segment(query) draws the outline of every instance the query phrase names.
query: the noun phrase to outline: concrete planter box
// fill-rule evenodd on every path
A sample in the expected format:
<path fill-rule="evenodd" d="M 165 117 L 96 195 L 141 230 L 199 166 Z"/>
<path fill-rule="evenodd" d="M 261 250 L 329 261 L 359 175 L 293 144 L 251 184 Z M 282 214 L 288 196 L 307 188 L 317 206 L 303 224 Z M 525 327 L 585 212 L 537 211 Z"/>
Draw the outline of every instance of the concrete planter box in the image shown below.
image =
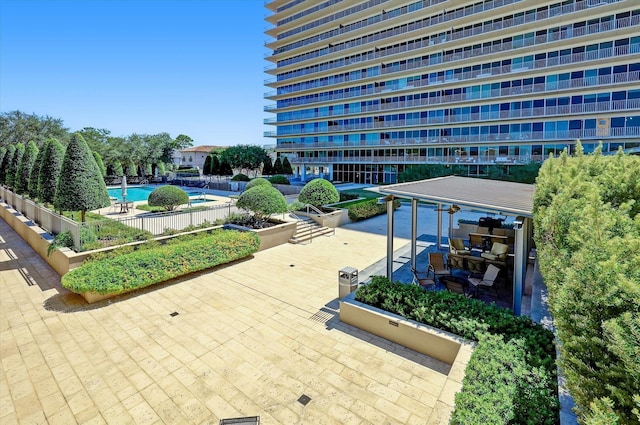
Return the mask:
<path fill-rule="evenodd" d="M 351 222 L 348 216 L 348 210 L 335 207 L 333 211 L 322 215 L 310 213 L 308 213 L 301 211 L 296 211 L 295 214 L 300 217 L 307 217 L 311 219 L 320 225 L 324 227 L 332 228 L 336 228 Z"/>
<path fill-rule="evenodd" d="M 259 252 L 282 244 L 288 243 L 289 239 L 292 238 L 296 231 L 297 223 L 295 222 L 282 222 L 273 220 L 281 224 L 263 229 L 253 229 L 231 224 L 224 225 L 224 228 L 255 232 L 259 235 L 261 242 Z"/>
<path fill-rule="evenodd" d="M 351 325 L 446 363 L 452 365 L 456 362 L 460 353 L 470 351 L 474 343 L 458 336 L 402 317 L 355 300 L 355 292 L 340 300 L 340 320 Z M 466 349 L 461 350 L 462 346 Z"/>

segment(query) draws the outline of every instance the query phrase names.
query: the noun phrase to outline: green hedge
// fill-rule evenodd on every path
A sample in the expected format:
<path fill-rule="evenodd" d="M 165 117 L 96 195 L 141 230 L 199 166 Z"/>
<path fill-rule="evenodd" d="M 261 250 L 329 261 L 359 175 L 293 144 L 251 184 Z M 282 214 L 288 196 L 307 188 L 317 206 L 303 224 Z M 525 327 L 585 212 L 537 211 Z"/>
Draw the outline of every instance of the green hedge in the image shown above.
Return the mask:
<path fill-rule="evenodd" d="M 62 286 L 76 293 L 93 292 L 104 294 L 116 294 L 148 286 L 190 273 L 210 268 L 251 255 L 258 250 L 260 243 L 258 235 L 252 232 L 242 232 L 227 230 L 217 230 L 205 236 L 139 250 L 95 261 L 87 262 L 80 267 L 72 270 L 62 277 Z"/>
<path fill-rule="evenodd" d="M 370 284 L 360 287 L 356 293 L 356 300 L 431 326 L 477 341 L 478 345 L 471 358 L 461 392 L 456 395 L 456 406 L 453 416 L 455 424 L 476 424 L 480 423 L 503 424 L 555 424 L 559 422 L 554 338 L 553 333 L 525 317 L 514 316 L 510 311 L 456 294 L 445 291 L 425 291 L 419 286 L 391 282 L 386 277 L 374 276 Z M 500 397 L 486 396 L 490 390 L 498 392 Z"/>
<path fill-rule="evenodd" d="M 349 218 L 353 221 L 363 220 L 368 218 L 387 213 L 387 208 L 386 203 L 378 204 L 377 199 L 369 199 L 356 202 L 347 206 Z M 394 200 L 393 205 L 394 209 L 399 208 L 401 204 L 399 200 Z"/>

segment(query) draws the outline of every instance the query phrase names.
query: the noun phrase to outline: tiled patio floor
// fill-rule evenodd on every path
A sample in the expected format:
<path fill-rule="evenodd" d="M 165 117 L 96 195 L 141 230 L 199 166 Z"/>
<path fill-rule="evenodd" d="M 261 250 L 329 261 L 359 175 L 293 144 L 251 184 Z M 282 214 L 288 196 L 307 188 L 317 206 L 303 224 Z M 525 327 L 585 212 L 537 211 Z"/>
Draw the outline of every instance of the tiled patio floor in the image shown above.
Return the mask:
<path fill-rule="evenodd" d="M 337 228 L 335 236 L 319 238 L 307 245 L 284 245 L 256 254 L 253 258 L 109 302 L 87 305 L 81 298 L 61 288 L 57 274 L 23 242 L 21 238 L 0 219 L 0 424 L 55 424 L 130 424 L 217 424 L 221 418 L 260 416 L 261 424 L 447 424 L 455 389 L 443 387 L 450 366 L 341 323 L 337 318 L 338 270 L 347 265 L 363 270 L 384 258 L 386 250 L 386 236 Z M 312 399 L 305 407 L 296 400 L 304 393 Z M 401 246 L 408 241 L 397 239 L 395 246 Z"/>

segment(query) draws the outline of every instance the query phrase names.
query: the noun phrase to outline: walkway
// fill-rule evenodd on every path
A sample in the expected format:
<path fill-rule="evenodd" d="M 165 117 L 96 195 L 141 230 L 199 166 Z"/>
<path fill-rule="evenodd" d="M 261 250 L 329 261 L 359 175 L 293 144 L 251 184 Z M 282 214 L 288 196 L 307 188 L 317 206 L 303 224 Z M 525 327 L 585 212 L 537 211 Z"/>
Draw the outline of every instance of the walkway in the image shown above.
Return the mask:
<path fill-rule="evenodd" d="M 454 388 L 442 388 L 449 366 L 339 322 L 337 317 L 338 269 L 348 265 L 367 272 L 360 276 L 377 272 L 368 265 L 379 263 L 386 254 L 386 236 L 379 234 L 339 228 L 334 236 L 318 238 L 308 245 L 284 245 L 255 254 L 253 258 L 144 291 L 137 296 L 123 296 L 114 301 L 88 305 L 77 296 L 60 287 L 58 276 L 0 219 L 0 424 L 18 423 L 215 424 L 222 418 L 260 415 L 261 424 L 445 424 L 454 401 Z M 297 400 L 304 394 L 312 399 L 305 407 Z M 407 239 L 395 239 L 396 248 L 408 243 Z"/>

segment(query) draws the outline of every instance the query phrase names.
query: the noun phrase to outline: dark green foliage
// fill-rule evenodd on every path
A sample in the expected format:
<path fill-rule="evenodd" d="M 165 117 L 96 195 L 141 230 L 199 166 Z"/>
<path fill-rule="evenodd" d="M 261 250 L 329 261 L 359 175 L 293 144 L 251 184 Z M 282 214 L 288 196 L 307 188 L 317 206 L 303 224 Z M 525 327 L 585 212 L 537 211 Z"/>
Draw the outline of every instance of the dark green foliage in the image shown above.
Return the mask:
<path fill-rule="evenodd" d="M 559 423 L 554 338 L 553 333 L 525 317 L 514 316 L 510 311 L 453 293 L 445 291 L 425 291 L 419 286 L 392 282 L 386 277 L 374 276 L 370 284 L 359 287 L 355 295 L 356 300 L 461 336 L 465 338 L 479 341 L 471 359 L 461 392 L 456 395 L 456 408 L 453 415 L 456 424 L 554 424 Z M 493 390 L 498 392 L 499 397 L 487 392 Z M 500 337 L 489 338 L 485 335 L 495 335 Z"/>
<path fill-rule="evenodd" d="M 65 148 L 55 139 L 49 139 L 46 143 L 43 151 L 45 151 L 38 175 L 38 199 L 44 203 L 53 203 L 54 200 L 65 152 Z"/>
<path fill-rule="evenodd" d="M 47 256 L 50 256 L 52 252 L 58 249 L 63 247 L 72 248 L 74 247 L 74 242 L 72 233 L 70 231 L 66 231 L 60 233 L 54 237 L 54 239 L 47 249 Z"/>
<path fill-rule="evenodd" d="M 633 396 L 640 394 L 640 369 L 638 361 L 640 342 L 640 223 L 640 157 L 619 154 L 609 157 L 602 156 L 599 148 L 593 155 L 584 155 L 579 142 L 576 146 L 577 157 L 568 157 L 565 152 L 558 158 L 549 158 L 540 169 L 534 199 L 534 226 L 541 270 L 549 292 L 549 304 L 562 346 L 560 361 L 567 379 L 567 384 L 574 398 L 582 421 L 587 422 L 604 413 L 603 409 L 608 405 L 620 424 L 635 424 L 640 420 L 634 410 L 638 408 Z"/>
<path fill-rule="evenodd" d="M 31 141 L 26 145 L 24 153 L 16 171 L 14 186 L 15 192 L 19 194 L 28 194 L 29 182 L 34 164 L 38 155 L 38 148 L 35 143 L 36 142 Z"/>
<path fill-rule="evenodd" d="M 220 160 L 220 170 L 219 175 L 225 176 L 229 176 L 233 175 L 233 171 L 231 166 L 227 160 L 223 158 L 221 159 Z"/>
<path fill-rule="evenodd" d="M 207 157 L 205 159 L 203 166 L 203 175 L 212 175 L 212 155 L 207 155 Z"/>
<path fill-rule="evenodd" d="M 217 176 L 222 174 L 221 171 L 221 166 L 220 161 L 217 154 L 212 156 L 211 169 L 211 175 L 215 175 Z"/>
<path fill-rule="evenodd" d="M 138 169 L 135 163 L 131 161 L 127 161 L 129 162 L 126 162 L 125 172 L 126 176 L 131 177 L 139 176 L 138 175 Z"/>
<path fill-rule="evenodd" d="M 96 151 L 91 152 L 93 155 L 99 170 L 104 179 L 105 176 L 106 178 L 107 172 L 106 167 L 103 162 L 101 155 Z"/>
<path fill-rule="evenodd" d="M 324 205 L 336 203 L 340 199 L 338 191 L 332 183 L 324 179 L 314 179 L 306 184 L 301 191 L 298 197 L 299 202 L 310 204 L 316 207 L 320 207 Z"/>
<path fill-rule="evenodd" d="M 265 175 L 270 175 L 274 174 L 273 171 L 273 166 L 272 161 L 270 157 L 266 157 L 264 161 L 262 170 L 262 174 Z"/>
<path fill-rule="evenodd" d="M 28 193 L 30 198 L 34 199 L 38 198 L 38 182 L 40 171 L 45 154 L 46 150 L 46 142 L 39 151 L 33 164 L 29 178 L 28 187 Z"/>
<path fill-rule="evenodd" d="M 113 175 L 120 177 L 122 177 L 124 174 L 124 170 L 122 166 L 122 163 L 118 161 L 117 161 L 112 165 L 113 169 Z"/>
<path fill-rule="evenodd" d="M 409 165 L 398 177 L 398 182 L 408 182 L 452 175 L 467 176 L 467 166 L 459 165 L 436 164 Z M 541 164 L 537 162 L 531 162 L 525 165 L 520 165 L 507 167 L 503 165 L 487 165 L 485 178 L 530 184 L 534 184 Z"/>
<path fill-rule="evenodd" d="M 161 162 L 157 164 L 157 175 L 161 177 L 166 176 L 166 171 L 165 164 L 162 162 Z"/>
<path fill-rule="evenodd" d="M 85 211 L 106 207 L 110 205 L 110 200 L 104 180 L 92 154 L 82 136 L 77 133 L 72 136 L 65 153 L 54 199 L 54 205 L 57 210 L 64 211 L 81 211 L 83 223 Z"/>
<path fill-rule="evenodd" d="M 235 175 L 231 178 L 231 181 L 247 181 L 247 182 L 251 180 L 247 175 L 240 173 Z"/>
<path fill-rule="evenodd" d="M 269 178 L 269 181 L 273 184 L 279 184 L 286 185 L 290 185 L 290 183 L 288 179 L 285 176 L 281 175 L 274 175 Z"/>
<path fill-rule="evenodd" d="M 256 186 L 244 191 L 238 198 L 236 205 L 240 208 L 252 211 L 258 220 L 264 222 L 273 214 L 287 212 L 287 203 L 284 195 L 270 184 L 264 184 Z"/>
<path fill-rule="evenodd" d="M 285 157 L 282 163 L 282 174 L 289 175 L 293 174 L 292 166 L 291 165 L 287 157 Z"/>
<path fill-rule="evenodd" d="M 194 272 L 207 269 L 251 255 L 258 250 L 260 243 L 259 237 L 254 232 L 242 232 L 217 230 L 204 237 L 196 237 L 168 244 L 121 254 L 104 258 L 99 261 L 90 261 L 64 275 L 62 279 L 62 286 L 76 293 L 93 292 L 104 294 L 115 294 L 141 288 Z"/>
<path fill-rule="evenodd" d="M 263 147 L 252 145 L 238 145 L 229 147 L 222 152 L 221 157 L 233 168 L 240 169 L 249 172 L 253 171 L 256 173 L 261 166 L 269 157 Z"/>
<path fill-rule="evenodd" d="M 46 140 L 53 137 L 67 141 L 69 136 L 68 129 L 63 126 L 63 120 L 45 116 L 39 116 L 35 114 L 27 114 L 17 110 L 13 111 L 0 113 L 0 143 L 12 144 L 21 143 L 26 145 L 30 141 L 34 141 L 39 148 L 43 146 Z"/>
<path fill-rule="evenodd" d="M 7 173 L 13 160 L 13 157 L 15 153 L 15 145 L 8 145 L 6 148 L 6 152 L 3 159 L 2 163 L 0 163 L 0 184 L 6 184 Z"/>
<path fill-rule="evenodd" d="M 360 197 L 358 196 L 360 195 L 351 193 L 345 192 L 340 192 L 340 202 L 348 201 L 357 199 Z"/>
<path fill-rule="evenodd" d="M 274 162 L 272 169 L 274 174 L 284 174 L 284 169 L 282 165 L 282 161 L 281 161 L 280 157 L 277 157 Z"/>
<path fill-rule="evenodd" d="M 259 178 L 255 178 L 249 181 L 245 187 L 245 190 L 251 189 L 253 187 L 261 185 L 266 185 L 271 186 L 271 182 L 268 179 L 260 177 Z"/>
<path fill-rule="evenodd" d="M 460 166 L 449 166 L 441 164 L 422 164 L 420 165 L 412 165 L 407 167 L 403 172 L 399 174 L 398 179 L 399 182 L 406 182 L 417 181 L 432 178 L 453 175 L 462 175 Z M 464 173 L 466 176 L 466 171 Z"/>
<path fill-rule="evenodd" d="M 148 198 L 148 205 L 162 207 L 168 211 L 174 211 L 179 205 L 188 204 L 189 200 L 188 194 L 183 190 L 175 186 L 168 185 L 166 186 L 162 186 L 155 189 L 151 192 Z"/>
<path fill-rule="evenodd" d="M 2 165 L 7 152 L 7 147 L 5 146 L 0 146 L 0 168 Z"/>
<path fill-rule="evenodd" d="M 25 151 L 25 146 L 21 143 L 17 143 L 15 146 L 15 151 L 6 172 L 6 177 L 5 184 L 9 187 L 15 189 L 16 176 L 20 162 L 22 161 L 22 157 Z"/>
<path fill-rule="evenodd" d="M 386 202 L 382 204 L 378 204 L 377 199 L 366 199 L 346 206 L 350 220 L 357 221 L 387 213 L 387 207 Z M 399 200 L 393 200 L 393 208 L 396 209 L 402 205 Z"/>

